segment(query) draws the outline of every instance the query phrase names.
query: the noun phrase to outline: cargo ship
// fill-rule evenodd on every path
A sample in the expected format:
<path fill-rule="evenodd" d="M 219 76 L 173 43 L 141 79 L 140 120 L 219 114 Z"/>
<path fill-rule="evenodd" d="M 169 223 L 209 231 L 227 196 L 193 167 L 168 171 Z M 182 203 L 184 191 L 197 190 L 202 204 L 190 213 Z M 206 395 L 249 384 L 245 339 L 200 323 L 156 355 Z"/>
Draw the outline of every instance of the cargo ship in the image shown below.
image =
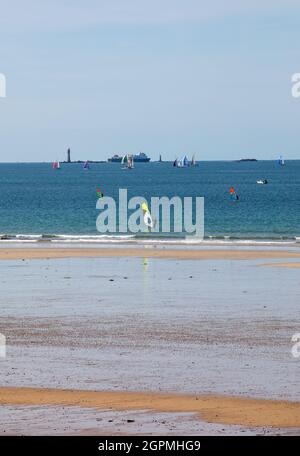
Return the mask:
<path fill-rule="evenodd" d="M 139 154 L 135 155 L 133 155 L 133 159 L 135 163 L 147 163 L 151 160 L 150 159 L 145 153 L 141 152 Z M 114 157 L 108 158 L 108 162 L 115 163 L 121 163 L 123 158 L 123 156 L 117 155 L 112 156 Z"/>

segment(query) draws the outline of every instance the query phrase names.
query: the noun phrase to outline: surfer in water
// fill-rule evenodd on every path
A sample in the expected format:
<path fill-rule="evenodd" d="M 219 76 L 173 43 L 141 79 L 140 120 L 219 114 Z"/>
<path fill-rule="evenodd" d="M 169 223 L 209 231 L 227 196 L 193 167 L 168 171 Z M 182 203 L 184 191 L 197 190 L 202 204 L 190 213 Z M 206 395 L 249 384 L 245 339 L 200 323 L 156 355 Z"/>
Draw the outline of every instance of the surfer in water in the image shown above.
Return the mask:
<path fill-rule="evenodd" d="M 104 195 L 100 188 L 97 188 L 96 190 L 96 194 L 97 198 L 103 198 Z"/>
<path fill-rule="evenodd" d="M 236 201 L 240 200 L 239 199 L 239 194 L 238 196 L 233 186 L 231 186 L 229 191 L 231 196 L 231 200 L 232 199 Z"/>
<path fill-rule="evenodd" d="M 145 224 L 148 229 L 154 228 L 154 222 L 151 215 L 150 211 L 146 202 L 142 203 L 141 207 L 143 211 L 144 217 L 143 216 L 144 222 Z"/>

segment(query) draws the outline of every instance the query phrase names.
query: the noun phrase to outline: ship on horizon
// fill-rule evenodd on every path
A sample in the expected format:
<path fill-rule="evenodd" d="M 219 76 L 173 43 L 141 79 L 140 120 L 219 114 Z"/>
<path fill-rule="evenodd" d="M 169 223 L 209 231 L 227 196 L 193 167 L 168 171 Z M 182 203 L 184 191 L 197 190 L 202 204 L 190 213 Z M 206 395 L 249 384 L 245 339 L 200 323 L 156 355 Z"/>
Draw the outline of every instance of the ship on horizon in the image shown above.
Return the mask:
<path fill-rule="evenodd" d="M 145 154 L 146 153 L 140 152 L 139 154 L 133 155 L 133 159 L 135 163 L 147 163 L 152 159 Z M 124 155 L 119 156 L 121 155 L 114 154 L 110 159 L 109 157 L 107 161 L 113 163 L 121 163 L 124 156 Z"/>

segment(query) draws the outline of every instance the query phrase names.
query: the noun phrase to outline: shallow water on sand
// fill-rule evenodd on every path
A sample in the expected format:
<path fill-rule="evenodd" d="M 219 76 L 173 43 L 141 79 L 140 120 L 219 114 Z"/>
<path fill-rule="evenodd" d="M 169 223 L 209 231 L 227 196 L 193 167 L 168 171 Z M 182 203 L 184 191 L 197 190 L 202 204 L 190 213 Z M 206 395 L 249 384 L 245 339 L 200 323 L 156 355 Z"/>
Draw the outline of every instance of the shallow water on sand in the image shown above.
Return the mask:
<path fill-rule="evenodd" d="M 300 318 L 297 313 L 300 292 L 299 275 L 296 269 L 256 267 L 264 261 L 183 261 L 145 258 L 94 258 L 0 262 L 1 306 L 1 332 L 7 336 L 7 359 L 0 359 L 0 382 L 2 386 L 32 386 L 111 390 L 141 390 L 231 394 L 280 399 L 299 400 L 299 360 L 291 356 L 291 336 L 300 330 Z"/>
<path fill-rule="evenodd" d="M 123 411 L 105 410 L 105 411 L 79 407 L 37 406 L 2 406 L 1 411 L 2 425 L 0 431 L 0 435 L 109 435 L 172 435 L 176 436 L 181 435 L 195 436 L 210 435 L 266 435 L 270 434 L 291 435 L 298 435 L 298 429 L 263 428 L 218 424 L 201 422 L 196 414 L 186 413 L 158 413 L 146 411 Z"/>

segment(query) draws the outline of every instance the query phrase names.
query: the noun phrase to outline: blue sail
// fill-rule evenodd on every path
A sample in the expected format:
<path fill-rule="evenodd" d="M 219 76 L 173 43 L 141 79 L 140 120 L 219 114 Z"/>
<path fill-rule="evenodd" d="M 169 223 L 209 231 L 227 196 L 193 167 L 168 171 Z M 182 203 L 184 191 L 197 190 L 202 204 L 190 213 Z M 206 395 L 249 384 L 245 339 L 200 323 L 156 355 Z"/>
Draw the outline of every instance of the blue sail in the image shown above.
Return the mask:
<path fill-rule="evenodd" d="M 188 165 L 189 167 L 189 161 L 187 156 L 185 155 L 183 159 L 183 166 L 187 167 Z"/>

